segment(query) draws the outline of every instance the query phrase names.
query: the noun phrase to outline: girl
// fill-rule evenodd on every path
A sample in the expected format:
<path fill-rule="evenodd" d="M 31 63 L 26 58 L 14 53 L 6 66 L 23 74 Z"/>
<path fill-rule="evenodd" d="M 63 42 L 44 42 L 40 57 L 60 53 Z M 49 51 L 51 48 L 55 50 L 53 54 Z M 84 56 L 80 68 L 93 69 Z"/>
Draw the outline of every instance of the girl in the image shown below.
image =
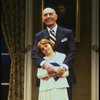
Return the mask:
<path fill-rule="evenodd" d="M 66 56 L 65 54 L 58 52 L 57 52 L 53 50 L 54 46 L 54 45 L 50 40 L 46 39 L 43 39 L 39 41 L 38 46 L 39 50 L 44 54 L 44 59 L 53 66 L 52 68 L 52 72 L 51 74 L 49 73 L 48 72 L 46 69 L 42 68 L 38 68 L 37 75 L 37 76 L 40 80 L 39 95 L 39 96 L 38 100 L 69 100 L 68 97 L 67 91 L 66 88 L 69 87 L 66 76 L 70 75 L 69 74 L 69 72 L 67 69 L 60 78 L 59 76 L 58 78 L 57 74 L 57 70 L 58 70 L 63 67 L 61 67 Z"/>

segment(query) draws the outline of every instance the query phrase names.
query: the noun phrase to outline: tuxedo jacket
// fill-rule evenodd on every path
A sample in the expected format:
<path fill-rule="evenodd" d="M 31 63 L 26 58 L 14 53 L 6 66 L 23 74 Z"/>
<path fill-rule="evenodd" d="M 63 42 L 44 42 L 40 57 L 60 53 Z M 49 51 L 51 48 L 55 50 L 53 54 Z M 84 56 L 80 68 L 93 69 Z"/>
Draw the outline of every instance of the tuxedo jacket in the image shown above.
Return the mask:
<path fill-rule="evenodd" d="M 73 35 L 73 31 L 69 29 L 64 28 L 60 26 L 58 26 L 56 36 L 55 50 L 59 52 L 63 53 L 67 56 L 66 57 L 64 61 L 64 62 L 69 68 L 69 76 L 67 77 L 69 85 L 71 85 L 76 82 L 76 80 L 73 67 L 72 66 L 73 62 L 74 62 L 77 50 L 74 37 Z M 32 51 L 32 56 L 33 62 L 37 65 L 35 66 L 40 67 L 40 63 L 44 60 L 42 56 L 42 55 L 39 54 L 37 46 L 38 42 L 42 39 L 45 38 L 49 39 L 49 33 L 47 29 L 45 29 L 41 31 L 35 35 L 34 44 Z"/>

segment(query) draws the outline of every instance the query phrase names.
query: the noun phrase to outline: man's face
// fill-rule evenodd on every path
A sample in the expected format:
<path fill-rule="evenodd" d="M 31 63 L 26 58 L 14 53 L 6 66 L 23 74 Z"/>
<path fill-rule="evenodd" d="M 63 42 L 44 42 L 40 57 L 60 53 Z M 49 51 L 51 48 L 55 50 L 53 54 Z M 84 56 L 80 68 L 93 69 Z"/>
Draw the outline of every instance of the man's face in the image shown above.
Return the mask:
<path fill-rule="evenodd" d="M 49 27 L 51 27 L 55 26 L 57 18 L 57 16 L 54 10 L 50 9 L 45 9 L 43 12 L 42 19 L 45 24 Z"/>

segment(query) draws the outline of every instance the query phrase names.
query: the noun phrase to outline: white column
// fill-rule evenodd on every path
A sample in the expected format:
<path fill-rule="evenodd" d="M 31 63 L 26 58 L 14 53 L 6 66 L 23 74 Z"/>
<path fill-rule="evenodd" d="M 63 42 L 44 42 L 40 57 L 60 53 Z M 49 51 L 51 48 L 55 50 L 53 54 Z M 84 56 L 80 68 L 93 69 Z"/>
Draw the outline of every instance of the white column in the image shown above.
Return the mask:
<path fill-rule="evenodd" d="M 32 62 L 31 53 L 31 49 L 29 52 L 25 54 L 25 67 L 24 82 L 24 100 L 32 100 Z M 26 18 L 25 23 L 26 21 L 25 26 L 26 24 L 25 31 L 25 47 L 27 47 L 27 45 L 32 45 L 32 32 L 33 32 L 32 28 L 33 24 L 32 26 L 33 20 L 32 21 L 33 17 L 33 11 L 32 13 L 33 9 L 32 7 L 33 5 L 33 0 L 26 0 Z"/>
<path fill-rule="evenodd" d="M 92 47 L 91 51 L 92 49 L 91 54 L 91 100 L 99 100 L 99 52 L 97 52 L 97 50 L 99 47 L 99 0 L 92 0 L 92 45 L 91 43 Z"/>

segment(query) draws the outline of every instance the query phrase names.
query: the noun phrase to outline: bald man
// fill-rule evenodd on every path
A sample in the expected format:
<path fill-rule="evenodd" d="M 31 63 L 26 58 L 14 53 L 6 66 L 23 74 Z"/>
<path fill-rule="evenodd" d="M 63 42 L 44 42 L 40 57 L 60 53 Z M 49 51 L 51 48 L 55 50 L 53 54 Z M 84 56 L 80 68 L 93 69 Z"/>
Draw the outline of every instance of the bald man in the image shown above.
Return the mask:
<path fill-rule="evenodd" d="M 46 69 L 49 75 L 50 74 L 52 73 L 52 70 L 54 66 L 53 66 L 43 59 L 43 56 L 39 54 L 37 46 L 37 44 L 40 40 L 44 38 L 51 39 L 51 37 L 56 41 L 54 41 L 55 45 L 55 50 L 59 52 L 63 53 L 67 56 L 66 57 L 63 63 L 64 63 L 62 67 L 63 67 L 63 70 L 58 69 L 58 76 L 61 77 L 65 71 L 69 68 L 69 76 L 67 77 L 69 85 L 68 92 L 69 100 L 72 100 L 72 86 L 75 82 L 76 84 L 76 80 L 73 68 L 72 66 L 75 59 L 77 49 L 76 46 L 73 34 L 73 31 L 69 29 L 65 28 L 62 27 L 57 24 L 56 22 L 59 16 L 58 17 L 54 9 L 50 8 L 45 8 L 42 13 L 42 19 L 43 23 L 47 26 L 46 29 L 44 29 L 37 33 L 36 34 L 34 41 L 34 45 L 32 51 L 32 57 L 33 61 L 36 65 L 38 67 L 42 67 Z M 39 81 L 37 81 L 37 85 L 39 86 Z M 51 32 L 54 35 L 52 36 L 51 36 Z"/>

